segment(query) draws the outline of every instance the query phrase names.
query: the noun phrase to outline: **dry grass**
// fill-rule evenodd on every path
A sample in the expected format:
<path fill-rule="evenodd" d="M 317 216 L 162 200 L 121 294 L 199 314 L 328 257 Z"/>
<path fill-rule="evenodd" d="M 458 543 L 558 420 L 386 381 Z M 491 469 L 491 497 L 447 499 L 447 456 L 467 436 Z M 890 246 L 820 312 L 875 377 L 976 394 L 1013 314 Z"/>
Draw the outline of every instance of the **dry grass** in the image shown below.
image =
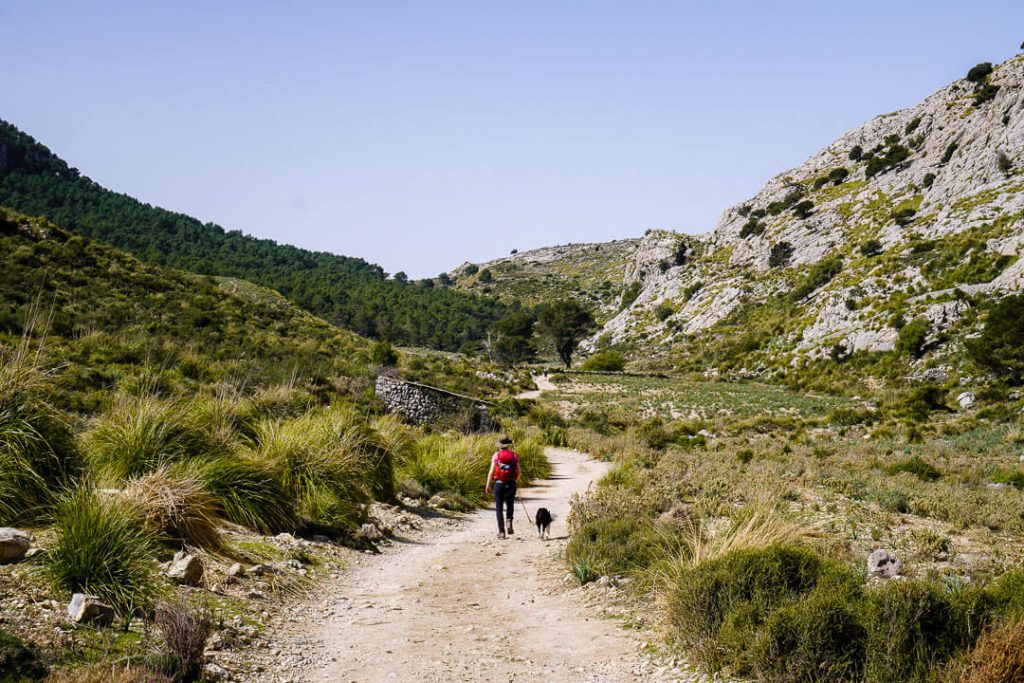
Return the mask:
<path fill-rule="evenodd" d="M 689 551 L 687 561 L 691 567 L 720 557 L 737 550 L 755 550 L 777 545 L 791 545 L 804 543 L 818 538 L 818 533 L 805 523 L 787 518 L 775 505 L 768 501 L 761 501 L 747 507 L 734 521 L 729 529 L 713 537 L 697 524 L 692 527 L 688 543 Z"/>
<path fill-rule="evenodd" d="M 1024 619 L 991 631 L 981 636 L 970 656 L 968 664 L 960 678 L 960 683 L 1017 683 L 1024 680 Z"/>
<path fill-rule="evenodd" d="M 198 481 L 192 478 L 176 476 L 162 468 L 157 471 L 129 480 L 125 492 L 126 496 L 137 505 L 144 515 L 148 526 L 163 537 L 182 544 L 213 550 L 219 549 L 222 544 L 216 513 L 217 503 Z"/>
<path fill-rule="evenodd" d="M 141 666 L 129 667 L 112 663 L 100 663 L 85 668 L 63 669 L 55 671 L 45 679 L 43 683 L 172 683 L 172 679 Z"/>
<path fill-rule="evenodd" d="M 195 611 L 183 604 L 165 604 L 156 607 L 155 622 L 164 641 L 165 653 L 165 672 L 179 681 L 188 681 L 197 680 L 202 672 L 205 646 L 213 630 L 212 618 L 207 610 Z"/>

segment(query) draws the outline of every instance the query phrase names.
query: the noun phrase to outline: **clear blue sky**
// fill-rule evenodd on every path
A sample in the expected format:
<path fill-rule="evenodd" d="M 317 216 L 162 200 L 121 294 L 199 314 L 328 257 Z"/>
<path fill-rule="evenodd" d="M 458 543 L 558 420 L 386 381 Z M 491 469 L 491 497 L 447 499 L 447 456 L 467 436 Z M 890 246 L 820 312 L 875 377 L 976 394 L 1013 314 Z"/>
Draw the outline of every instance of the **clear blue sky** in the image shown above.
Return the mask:
<path fill-rule="evenodd" d="M 415 277 L 437 274 L 467 260 L 482 260 L 541 245 L 636 236 L 651 226 L 699 233 L 712 228 L 723 209 L 752 195 L 770 175 L 797 164 L 838 135 L 875 115 L 911 105 L 981 61 L 1001 61 L 1016 53 L 1024 37 L 1024 2 L 647 2 L 128 2 L 4 0 L 0 7 L 0 116 L 27 131 L 99 183 L 149 202 L 279 241 L 361 257 Z"/>

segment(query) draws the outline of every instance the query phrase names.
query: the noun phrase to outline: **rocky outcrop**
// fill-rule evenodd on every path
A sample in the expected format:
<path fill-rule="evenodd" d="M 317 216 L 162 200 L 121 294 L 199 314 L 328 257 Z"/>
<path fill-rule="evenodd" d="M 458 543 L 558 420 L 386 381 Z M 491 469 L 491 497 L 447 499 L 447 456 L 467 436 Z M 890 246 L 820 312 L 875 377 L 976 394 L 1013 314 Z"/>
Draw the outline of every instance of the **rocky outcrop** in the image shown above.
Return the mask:
<path fill-rule="evenodd" d="M 903 564 L 894 555 L 883 549 L 876 549 L 870 553 L 867 559 L 867 571 L 870 576 L 887 579 L 896 577 L 902 575 L 903 571 Z"/>
<path fill-rule="evenodd" d="M 166 573 L 171 580 L 181 585 L 196 586 L 200 585 L 204 574 L 204 568 L 202 562 L 198 556 L 179 551 L 174 557 L 167 568 Z"/>
<path fill-rule="evenodd" d="M 489 402 L 422 384 L 407 381 L 388 375 L 380 375 L 375 384 L 376 395 L 384 404 L 388 412 L 396 413 L 412 423 L 422 425 L 434 425 L 447 422 L 454 422 L 470 431 L 491 431 L 497 428 L 489 413 Z"/>

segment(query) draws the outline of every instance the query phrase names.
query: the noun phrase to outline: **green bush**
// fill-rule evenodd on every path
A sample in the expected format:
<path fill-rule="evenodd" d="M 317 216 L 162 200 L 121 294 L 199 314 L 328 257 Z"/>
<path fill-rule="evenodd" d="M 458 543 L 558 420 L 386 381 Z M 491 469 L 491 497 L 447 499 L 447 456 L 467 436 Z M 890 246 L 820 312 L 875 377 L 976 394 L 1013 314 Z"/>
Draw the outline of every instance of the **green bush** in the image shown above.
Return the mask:
<path fill-rule="evenodd" d="M 149 605 L 156 594 L 155 536 L 147 528 L 141 512 L 128 502 L 112 497 L 105 497 L 88 484 L 83 484 L 61 495 L 55 506 L 54 541 L 45 556 L 44 571 L 57 589 L 69 592 L 86 592 L 97 596 L 111 605 L 127 622 L 136 610 Z"/>
<path fill-rule="evenodd" d="M 860 677 L 865 654 L 864 649 L 866 630 L 858 613 L 856 601 L 860 596 L 851 579 L 845 590 L 830 586 L 816 588 L 806 596 L 771 612 L 756 639 L 751 654 L 752 668 L 758 680 L 776 683 L 802 683 L 806 681 L 837 682 L 856 680 Z"/>
<path fill-rule="evenodd" d="M 966 76 L 967 80 L 974 83 L 979 83 L 985 80 L 993 71 L 993 65 L 989 62 L 984 62 L 976 65 L 969 70 Z"/>
<path fill-rule="evenodd" d="M 654 314 L 657 320 L 663 322 L 677 311 L 671 302 L 667 300 L 663 300 L 654 308 Z"/>
<path fill-rule="evenodd" d="M 790 243 L 785 241 L 781 241 L 773 245 L 769 254 L 769 266 L 772 268 L 782 268 L 788 265 L 795 250 Z"/>
<path fill-rule="evenodd" d="M 1015 295 L 1003 298 L 990 311 L 983 330 L 977 338 L 967 342 L 968 353 L 978 365 L 1003 377 L 1013 384 L 1018 384 L 1024 381 L 1024 325 L 1019 324 L 1024 317 L 1024 295 Z"/>
<path fill-rule="evenodd" d="M 802 200 L 793 206 L 792 211 L 795 216 L 800 219 L 806 219 L 811 215 L 815 204 L 809 200 Z"/>
<path fill-rule="evenodd" d="M 375 343 L 371 348 L 370 355 L 371 362 L 377 365 L 391 367 L 396 366 L 399 360 L 399 356 L 397 352 L 389 342 L 385 341 L 380 341 Z"/>
<path fill-rule="evenodd" d="M 841 563 L 825 558 L 810 548 L 778 545 L 762 549 L 740 549 L 681 571 L 669 587 L 669 616 L 675 638 L 706 668 L 714 670 L 727 666 L 737 675 L 747 675 L 756 671 L 772 671 L 785 666 L 773 659 L 773 649 L 782 659 L 801 648 L 785 630 L 795 631 L 799 635 L 804 628 L 814 628 L 813 624 L 796 624 L 784 614 L 779 616 L 775 631 L 759 646 L 759 638 L 776 610 L 792 606 L 816 592 L 816 604 L 829 605 L 859 594 L 860 578 Z M 821 643 L 828 640 L 828 634 L 819 634 Z"/>
<path fill-rule="evenodd" d="M 862 158 L 863 154 L 863 149 L 861 145 L 854 145 L 849 151 L 848 158 L 853 161 L 858 161 Z"/>
<path fill-rule="evenodd" d="M 588 371 L 601 371 L 616 372 L 624 370 L 625 366 L 625 359 L 623 355 L 615 351 L 601 351 L 587 358 L 580 366 L 581 370 Z"/>
<path fill-rule="evenodd" d="M 936 176 L 934 173 L 928 172 L 923 178 L 922 183 L 925 188 L 930 188 L 934 183 Z"/>
<path fill-rule="evenodd" d="M 298 518 L 295 499 L 289 496 L 273 464 L 259 460 L 244 454 L 230 454 L 186 463 L 176 466 L 175 470 L 200 482 L 213 497 L 220 513 L 226 519 L 260 533 L 273 533 L 296 530 Z"/>
<path fill-rule="evenodd" d="M 975 106 L 980 106 L 995 98 L 1001 86 L 989 83 L 985 83 L 978 88 L 975 92 L 973 101 Z"/>
<path fill-rule="evenodd" d="M 865 607 L 864 623 L 867 629 L 867 642 L 865 666 L 865 680 L 870 683 L 894 681 L 918 682 L 934 681 L 944 665 L 968 647 L 977 633 L 972 633 L 972 601 L 966 591 L 952 590 L 945 585 L 926 581 L 905 580 L 888 582 L 870 592 Z"/>
<path fill-rule="evenodd" d="M 832 256 L 824 259 L 813 265 L 805 276 L 790 293 L 789 297 L 791 301 L 798 302 L 820 288 L 827 284 L 842 271 L 843 265 L 842 257 Z"/>
<path fill-rule="evenodd" d="M 624 289 L 621 300 L 621 308 L 627 308 L 635 302 L 641 292 L 642 286 L 640 281 L 635 281 L 631 283 Z"/>
<path fill-rule="evenodd" d="M 924 348 L 930 329 L 930 321 L 924 317 L 918 317 L 908 323 L 900 329 L 897 338 L 895 349 L 898 354 L 910 356 L 914 358 L 920 357 Z"/>
<path fill-rule="evenodd" d="M 950 161 L 955 153 L 959 146 L 957 142 L 951 142 L 947 147 L 942 156 L 940 163 L 944 165 Z"/>
<path fill-rule="evenodd" d="M 631 516 L 617 518 L 604 518 L 590 521 L 574 532 L 566 548 L 566 557 L 570 564 L 586 563 L 590 570 L 600 575 L 624 575 L 637 570 L 649 567 L 655 562 L 665 557 L 670 545 L 668 541 L 672 532 L 667 529 L 662 530 L 650 523 Z"/>

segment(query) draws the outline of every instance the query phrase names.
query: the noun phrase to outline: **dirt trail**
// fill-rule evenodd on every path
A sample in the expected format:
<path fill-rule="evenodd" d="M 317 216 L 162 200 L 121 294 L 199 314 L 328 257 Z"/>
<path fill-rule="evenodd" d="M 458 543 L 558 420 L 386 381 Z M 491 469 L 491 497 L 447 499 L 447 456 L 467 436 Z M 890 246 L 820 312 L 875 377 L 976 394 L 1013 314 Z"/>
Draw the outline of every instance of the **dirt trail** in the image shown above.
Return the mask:
<path fill-rule="evenodd" d="M 555 390 L 557 387 L 544 375 L 533 375 L 532 378 L 538 389 L 519 393 L 516 398 L 523 399 L 535 399 L 539 398 L 543 391 L 548 391 Z"/>
<path fill-rule="evenodd" d="M 326 587 L 316 609 L 288 643 L 280 644 L 278 663 L 303 650 L 300 667 L 287 673 L 275 666 L 280 680 L 333 681 L 366 683 L 380 681 L 436 682 L 553 681 L 660 681 L 668 672 L 641 655 L 636 637 L 583 603 L 581 593 L 563 580 L 566 570 L 558 556 L 564 546 L 570 495 L 583 491 L 606 471 L 607 465 L 570 450 L 550 448 L 547 452 L 555 469 L 552 477 L 522 492 L 530 514 L 543 505 L 555 515 L 551 541 L 541 541 L 517 504 L 515 536 L 498 541 L 493 510 L 481 510 L 416 542 L 397 544 L 385 554 L 370 558 Z"/>

